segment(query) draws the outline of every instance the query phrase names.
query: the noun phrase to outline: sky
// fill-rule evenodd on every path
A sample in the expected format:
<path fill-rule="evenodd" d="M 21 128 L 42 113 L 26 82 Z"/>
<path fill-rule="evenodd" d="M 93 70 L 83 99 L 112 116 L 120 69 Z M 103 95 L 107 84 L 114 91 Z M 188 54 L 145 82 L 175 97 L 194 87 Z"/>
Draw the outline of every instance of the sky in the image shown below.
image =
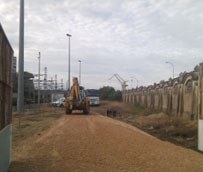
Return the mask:
<path fill-rule="evenodd" d="M 71 34 L 71 77 L 78 76 L 79 70 L 79 64 L 78 60 L 82 60 L 82 85 L 88 88 L 100 88 L 104 86 L 112 86 L 118 89 L 122 89 L 119 83 L 115 78 L 108 80 L 113 74 L 118 73 L 124 80 L 128 81 L 129 88 L 137 86 L 137 79 L 139 86 L 146 86 L 162 80 L 168 80 L 172 75 L 172 66 L 164 62 L 169 61 L 173 63 L 175 67 L 175 78 L 182 72 L 186 71 L 188 72 L 192 71 L 196 65 L 203 61 L 203 0 L 33 0 L 25 0 L 25 70 L 37 75 L 38 69 L 38 52 L 41 51 L 41 69 L 42 74 L 46 66 L 48 69 L 48 80 L 58 74 L 58 80 L 63 78 L 65 82 L 68 78 L 68 40 L 67 33 Z M 0 21 L 14 50 L 16 56 L 18 57 L 19 25 L 19 4 L 20 0 L 0 0 Z"/>

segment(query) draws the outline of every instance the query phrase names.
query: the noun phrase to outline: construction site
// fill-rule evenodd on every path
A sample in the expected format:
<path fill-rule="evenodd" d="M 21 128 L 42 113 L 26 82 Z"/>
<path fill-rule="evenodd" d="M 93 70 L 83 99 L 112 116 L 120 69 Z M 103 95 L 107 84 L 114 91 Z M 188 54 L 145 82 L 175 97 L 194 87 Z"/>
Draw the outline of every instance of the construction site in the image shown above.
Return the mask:
<path fill-rule="evenodd" d="M 199 53 L 198 44 L 201 40 L 201 36 L 192 43 L 197 47 L 189 49 L 189 45 L 186 38 L 192 42 L 190 34 L 196 38 L 191 27 L 190 32 L 179 30 L 176 26 L 180 27 L 191 22 L 189 18 L 185 24 L 185 16 L 192 15 L 191 11 L 198 13 L 194 16 L 198 19 L 200 5 L 194 4 L 193 0 L 184 3 L 168 2 L 154 2 L 146 0 L 146 3 L 127 0 L 123 2 L 113 1 L 99 3 L 86 0 L 84 4 L 78 0 L 71 4 L 69 0 L 62 0 L 60 5 L 57 1 L 27 1 L 28 5 L 22 0 L 18 2 L 8 2 L 2 0 L 0 7 L 0 160 L 0 172 L 164 172 L 203 172 L 203 61 Z M 11 7 L 19 9 L 19 20 L 12 20 L 17 14 L 8 12 Z M 12 30 L 13 22 L 19 23 L 19 32 Z M 175 37 L 185 43 L 178 42 L 173 48 Z M 164 27 L 158 27 L 150 22 L 154 21 L 158 26 L 161 21 Z M 165 19 L 169 19 L 170 23 L 164 23 Z M 200 57 L 190 59 L 191 55 Z M 166 9 L 167 13 L 162 13 L 162 9 Z M 166 58 L 160 55 L 168 53 Z M 163 60 L 169 68 L 163 66 Z M 63 28 L 70 28 L 69 33 Z M 180 15 L 176 10 L 183 11 Z M 154 54 L 152 47 L 157 50 Z M 181 32 L 185 33 L 183 39 Z M 68 19 L 65 25 L 64 22 L 66 18 Z M 176 21 L 182 22 L 181 26 Z M 103 43 L 102 38 L 107 38 Z M 147 26 L 151 26 L 147 32 Z M 140 20 L 137 24 L 135 19 Z M 162 37 L 165 32 L 166 38 Z M 51 38 L 49 33 L 53 33 Z"/>

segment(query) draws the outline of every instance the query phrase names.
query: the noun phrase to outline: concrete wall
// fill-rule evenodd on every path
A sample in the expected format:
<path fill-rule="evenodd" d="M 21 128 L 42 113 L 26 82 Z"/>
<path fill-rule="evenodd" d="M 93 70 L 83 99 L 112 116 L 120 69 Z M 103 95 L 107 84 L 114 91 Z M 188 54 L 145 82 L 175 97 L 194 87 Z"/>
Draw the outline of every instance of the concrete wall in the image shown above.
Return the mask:
<path fill-rule="evenodd" d="M 4 129 L 0 131 L 0 172 L 6 172 L 10 164 L 11 156 L 11 140 L 12 138 L 11 139 L 12 134 L 11 136 L 12 130 L 12 125 L 9 125 L 4 128 Z"/>
<path fill-rule="evenodd" d="M 198 149 L 201 151 L 203 151 L 203 64 L 202 62 L 199 66 L 199 75 L 198 90 Z"/>
<path fill-rule="evenodd" d="M 135 104 L 139 104 L 144 107 L 156 109 L 164 112 L 170 115 L 172 115 L 179 116 L 184 118 L 193 120 L 198 118 L 197 117 L 198 111 L 197 112 L 198 104 L 198 71 L 195 71 L 187 73 L 183 73 L 178 77 L 172 80 L 167 81 L 163 81 L 157 84 L 151 85 L 147 87 L 141 87 L 134 89 L 123 91 L 123 102 L 128 103 Z"/>

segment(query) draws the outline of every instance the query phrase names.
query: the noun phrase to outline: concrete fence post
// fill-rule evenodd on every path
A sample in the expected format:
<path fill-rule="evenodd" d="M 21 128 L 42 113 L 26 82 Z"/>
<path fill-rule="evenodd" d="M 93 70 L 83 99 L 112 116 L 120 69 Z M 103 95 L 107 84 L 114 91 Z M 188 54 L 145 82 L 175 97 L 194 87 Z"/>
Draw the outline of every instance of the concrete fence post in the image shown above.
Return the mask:
<path fill-rule="evenodd" d="M 203 63 L 200 63 L 199 66 L 199 74 L 198 89 L 198 149 L 201 151 L 203 151 L 203 92 L 202 94 L 203 90 Z"/>

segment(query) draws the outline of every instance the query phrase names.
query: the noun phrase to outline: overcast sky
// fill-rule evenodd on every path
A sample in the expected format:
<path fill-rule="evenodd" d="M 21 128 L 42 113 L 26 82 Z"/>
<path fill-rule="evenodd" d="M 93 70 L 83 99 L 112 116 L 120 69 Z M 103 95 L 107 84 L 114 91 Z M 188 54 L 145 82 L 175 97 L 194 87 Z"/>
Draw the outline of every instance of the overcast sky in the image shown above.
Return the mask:
<path fill-rule="evenodd" d="M 126 80 L 131 80 L 131 77 L 137 78 L 140 85 L 148 85 L 161 80 L 166 80 L 172 76 L 172 67 L 164 62 L 167 61 L 174 63 L 175 67 L 175 76 L 184 71 L 192 71 L 195 66 L 203 61 L 203 0 L 25 0 L 25 70 L 36 74 L 38 69 L 37 62 L 38 51 L 40 51 L 42 55 L 41 71 L 47 66 L 49 79 L 58 73 L 58 79 L 67 80 L 68 62 L 68 38 L 65 33 L 69 33 L 72 35 L 71 42 L 71 76 L 78 76 L 79 66 L 78 60 L 82 60 L 82 84 L 87 88 L 99 88 L 105 85 L 113 86 L 120 90 L 120 85 L 116 79 L 108 80 L 114 73 L 117 73 Z M 15 56 L 18 56 L 19 15 L 19 0 L 0 0 L 0 21 L 15 52 Z M 135 78 L 133 85 L 136 86 Z"/>

